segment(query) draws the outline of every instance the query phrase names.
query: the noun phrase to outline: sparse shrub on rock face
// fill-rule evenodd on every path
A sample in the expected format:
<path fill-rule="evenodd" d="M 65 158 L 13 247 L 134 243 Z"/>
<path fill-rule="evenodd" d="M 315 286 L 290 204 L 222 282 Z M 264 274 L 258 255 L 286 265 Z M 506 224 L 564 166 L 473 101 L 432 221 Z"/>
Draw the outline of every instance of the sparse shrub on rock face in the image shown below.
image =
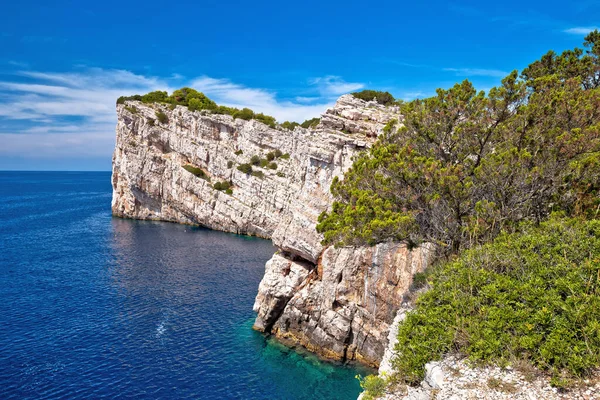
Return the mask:
<path fill-rule="evenodd" d="M 255 155 L 251 157 L 250 164 L 255 165 L 259 165 L 261 160 L 259 156 L 257 155 Z"/>
<path fill-rule="evenodd" d="M 205 171 L 200 168 L 194 166 L 187 164 L 189 165 L 184 165 L 183 168 L 197 177 L 210 181 L 210 177 L 207 175 Z"/>
<path fill-rule="evenodd" d="M 241 164 L 236 168 L 240 171 L 246 174 L 251 174 L 253 171 L 251 164 Z"/>
<path fill-rule="evenodd" d="M 169 121 L 169 119 L 167 115 L 161 111 L 157 111 L 156 114 L 157 120 L 162 124 L 167 124 Z"/>
<path fill-rule="evenodd" d="M 320 122 L 320 118 L 316 117 L 308 120 L 305 120 L 300 126 L 304 128 L 312 128 L 316 126 Z"/>

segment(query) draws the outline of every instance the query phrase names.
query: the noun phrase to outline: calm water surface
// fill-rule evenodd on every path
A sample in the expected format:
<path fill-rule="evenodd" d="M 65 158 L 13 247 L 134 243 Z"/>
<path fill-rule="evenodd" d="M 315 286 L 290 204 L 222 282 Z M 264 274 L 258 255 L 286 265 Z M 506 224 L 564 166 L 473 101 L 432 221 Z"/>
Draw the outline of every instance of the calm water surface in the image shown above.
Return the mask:
<path fill-rule="evenodd" d="M 110 210 L 111 190 L 109 173 L 0 172 L 0 399 L 90 399 L 94 398 L 203 399 L 355 399 L 360 390 L 354 375 L 363 371 L 321 362 L 315 357 L 289 350 L 251 330 L 254 317 L 252 305 L 264 268 L 274 249 L 269 241 L 167 223 L 143 222 L 111 218 Z"/>

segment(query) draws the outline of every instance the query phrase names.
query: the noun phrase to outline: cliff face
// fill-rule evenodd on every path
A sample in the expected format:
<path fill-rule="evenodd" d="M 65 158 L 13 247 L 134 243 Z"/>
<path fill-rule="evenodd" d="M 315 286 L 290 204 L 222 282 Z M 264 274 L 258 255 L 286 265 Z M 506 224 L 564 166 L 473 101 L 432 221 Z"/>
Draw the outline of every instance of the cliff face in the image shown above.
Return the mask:
<path fill-rule="evenodd" d="M 180 105 L 173 109 L 162 105 L 130 101 L 118 106 L 117 142 L 113 158 L 113 214 L 128 218 L 160 220 L 201 225 L 214 229 L 271 238 L 280 251 L 268 263 L 255 305 L 258 315 L 255 328 L 301 344 L 325 356 L 340 359 L 359 359 L 375 366 L 381 358 L 387 341 L 387 331 L 413 273 L 423 268 L 429 253 L 427 246 L 413 253 L 397 243 L 362 249 L 324 249 L 315 228 L 319 214 L 332 204 L 329 188 L 334 177 L 341 176 L 351 166 L 354 155 L 370 146 L 388 121 L 399 117 L 397 108 L 359 100 L 348 94 L 340 98 L 334 107 L 326 111 L 317 127 L 309 130 L 298 127 L 293 131 L 271 128 L 261 123 L 202 112 L 191 112 Z M 290 156 L 275 158 L 276 169 L 252 167 L 264 176 L 256 176 L 237 170 L 238 165 L 250 162 L 252 156 L 264 157 L 276 149 Z M 213 183 L 231 181 L 233 194 L 213 189 Z M 210 182 L 186 170 L 184 166 L 199 168 L 210 178 Z M 157 112 L 165 113 L 168 121 L 158 122 Z"/>

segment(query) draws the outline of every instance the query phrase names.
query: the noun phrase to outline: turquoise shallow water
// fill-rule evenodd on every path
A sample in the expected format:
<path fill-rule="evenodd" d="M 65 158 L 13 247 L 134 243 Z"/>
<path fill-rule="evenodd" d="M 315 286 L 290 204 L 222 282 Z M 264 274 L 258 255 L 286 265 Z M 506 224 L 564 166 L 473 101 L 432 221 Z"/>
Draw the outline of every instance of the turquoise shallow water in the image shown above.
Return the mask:
<path fill-rule="evenodd" d="M 310 354 L 295 352 L 251 330 L 254 317 L 252 306 L 266 261 L 274 251 L 270 241 L 168 223 L 134 221 L 112 218 L 110 214 L 110 173 L 0 172 L 0 399 L 89 399 L 93 398 L 204 399 L 355 399 L 360 390 L 354 375 L 368 371 L 323 362 Z"/>

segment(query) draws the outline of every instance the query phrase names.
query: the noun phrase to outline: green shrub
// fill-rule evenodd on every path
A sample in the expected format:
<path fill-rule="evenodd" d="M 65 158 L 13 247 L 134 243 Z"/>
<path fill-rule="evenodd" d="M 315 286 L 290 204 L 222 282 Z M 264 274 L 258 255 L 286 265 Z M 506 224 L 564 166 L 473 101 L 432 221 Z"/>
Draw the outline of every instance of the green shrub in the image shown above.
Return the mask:
<path fill-rule="evenodd" d="M 294 130 L 296 128 L 294 127 L 300 126 L 300 124 L 296 122 L 284 121 L 281 125 L 282 128 L 290 130 Z"/>
<path fill-rule="evenodd" d="M 235 151 L 234 154 L 237 155 L 242 155 L 243 153 L 243 152 L 240 148 L 240 150 Z"/>
<path fill-rule="evenodd" d="M 186 170 L 191 173 L 197 177 L 210 181 L 210 177 L 205 173 L 205 171 L 200 168 L 187 164 L 182 167 Z"/>
<path fill-rule="evenodd" d="M 392 130 L 394 127 L 398 122 L 398 120 L 397 119 L 393 119 L 389 121 L 388 122 L 384 127 L 383 129 L 383 133 L 388 134 L 392 132 Z"/>
<path fill-rule="evenodd" d="M 251 157 L 250 162 L 253 165 L 259 165 L 261 161 L 260 157 L 257 155 L 255 155 Z"/>
<path fill-rule="evenodd" d="M 267 166 L 268 169 L 272 169 L 273 170 L 277 169 L 278 166 L 277 165 L 275 162 L 270 162 Z"/>
<path fill-rule="evenodd" d="M 250 120 L 254 117 L 254 113 L 251 109 L 247 108 L 243 108 L 242 110 L 238 110 L 232 114 L 234 119 L 238 119 Z"/>
<path fill-rule="evenodd" d="M 151 118 L 148 118 L 148 125 L 153 126 L 155 125 L 155 120 Z"/>
<path fill-rule="evenodd" d="M 359 380 L 361 388 L 364 390 L 362 400 L 373 400 L 378 398 L 384 395 L 387 384 L 386 380 L 376 375 L 369 375 L 364 378 L 358 375 L 355 377 Z"/>
<path fill-rule="evenodd" d="M 264 178 L 264 173 L 261 171 L 252 171 L 251 174 L 252 175 L 256 177 L 261 178 L 261 179 Z"/>
<path fill-rule="evenodd" d="M 163 124 L 167 124 L 169 121 L 169 119 L 167 115 L 161 111 L 156 111 L 156 116 L 159 123 Z"/>
<path fill-rule="evenodd" d="M 232 195 L 233 194 L 233 190 L 230 188 L 229 188 L 225 190 L 225 193 L 229 195 Z"/>
<path fill-rule="evenodd" d="M 271 161 L 275 159 L 276 157 L 274 152 L 269 152 L 268 154 L 267 152 L 266 159 L 269 161 Z"/>
<path fill-rule="evenodd" d="M 283 177 L 282 178 L 286 176 L 283 172 L 279 171 L 278 171 L 276 175 L 279 177 Z"/>
<path fill-rule="evenodd" d="M 213 110 L 217 109 L 216 103 L 208 98 L 203 93 L 197 92 L 197 94 L 190 98 L 188 94 L 188 110 L 190 111 L 209 110 Z"/>
<path fill-rule="evenodd" d="M 262 113 L 260 113 L 254 115 L 254 119 L 255 119 L 271 127 L 271 128 L 275 128 L 276 126 L 276 121 L 274 117 L 266 115 Z"/>
<path fill-rule="evenodd" d="M 379 91 L 371 90 L 363 90 L 363 91 L 351 93 L 356 98 L 361 99 L 367 101 L 371 101 L 375 99 L 379 104 L 386 105 L 390 105 L 394 104 L 395 100 L 393 96 L 388 92 Z"/>
<path fill-rule="evenodd" d="M 275 159 L 276 158 L 278 158 L 282 156 L 284 154 L 280 151 L 282 150 L 276 149 L 274 152 Z"/>
<path fill-rule="evenodd" d="M 142 96 L 140 95 L 135 95 L 131 96 L 120 96 L 117 100 L 117 104 L 124 104 L 126 100 L 127 101 L 129 100 L 138 101 L 142 101 Z"/>
<path fill-rule="evenodd" d="M 227 168 L 232 168 L 234 163 L 232 162 L 234 161 L 228 161 L 227 164 Z"/>
<path fill-rule="evenodd" d="M 399 327 L 397 349 L 398 355 L 393 364 L 400 377 L 408 383 L 417 384 L 423 379 L 425 363 L 441 358 L 446 352 L 457 351 L 478 362 L 503 365 L 514 359 L 527 359 L 535 366 L 552 374 L 554 384 L 563 384 L 573 378 L 584 377 L 600 365 L 600 220 L 584 221 L 556 216 L 538 226 L 531 224 L 522 225 L 518 233 L 502 234 L 491 243 L 465 251 L 458 259 L 436 267 L 431 277 L 432 288 L 418 298 L 416 307 Z"/>
<path fill-rule="evenodd" d="M 154 91 L 143 95 L 141 101 L 145 103 L 155 103 L 166 102 L 168 99 L 168 93 L 165 91 Z"/>
<path fill-rule="evenodd" d="M 268 167 L 269 163 L 270 162 L 266 159 L 261 159 L 260 162 L 260 166 L 261 168 L 265 168 Z"/>
<path fill-rule="evenodd" d="M 222 181 L 224 182 L 216 182 L 213 186 L 214 189 L 217 190 L 221 191 L 225 191 L 231 188 L 232 184 L 233 183 L 226 181 Z"/>
<path fill-rule="evenodd" d="M 281 155 L 279 158 L 283 159 L 288 160 L 290 157 L 289 153 L 284 153 L 286 154 Z"/>
<path fill-rule="evenodd" d="M 240 171 L 246 174 L 251 174 L 253 171 L 251 164 L 241 164 L 236 168 Z"/>
<path fill-rule="evenodd" d="M 309 119 L 304 121 L 301 125 L 301 127 L 309 129 L 308 128 L 316 127 L 315 126 L 320 122 L 320 118 L 316 117 L 316 118 Z"/>

